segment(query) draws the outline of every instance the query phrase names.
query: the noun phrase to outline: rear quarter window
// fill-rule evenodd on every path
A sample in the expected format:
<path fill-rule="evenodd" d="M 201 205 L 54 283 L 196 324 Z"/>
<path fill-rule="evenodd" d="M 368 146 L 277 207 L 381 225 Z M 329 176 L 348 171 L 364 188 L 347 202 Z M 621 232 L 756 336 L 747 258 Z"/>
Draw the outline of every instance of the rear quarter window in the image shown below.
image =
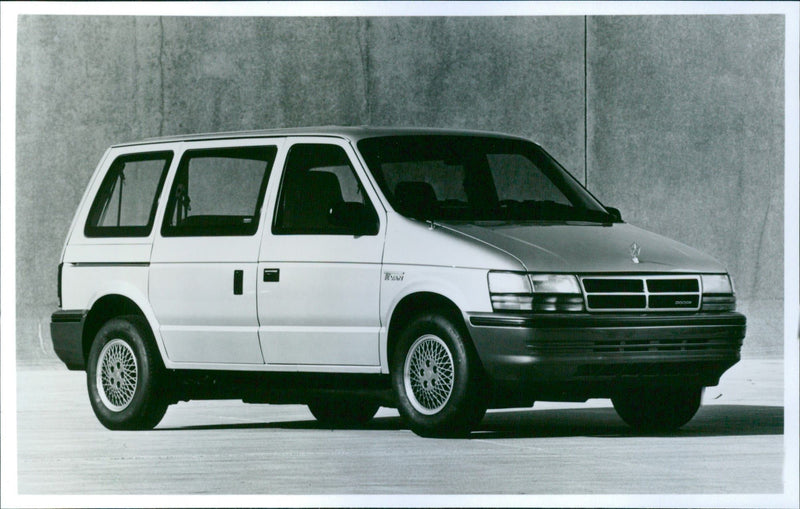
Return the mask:
<path fill-rule="evenodd" d="M 145 237 L 150 235 L 154 221 L 159 196 L 169 167 L 173 157 L 173 152 L 163 151 L 122 155 L 115 159 L 103 180 L 90 209 L 84 231 L 86 237 Z"/>

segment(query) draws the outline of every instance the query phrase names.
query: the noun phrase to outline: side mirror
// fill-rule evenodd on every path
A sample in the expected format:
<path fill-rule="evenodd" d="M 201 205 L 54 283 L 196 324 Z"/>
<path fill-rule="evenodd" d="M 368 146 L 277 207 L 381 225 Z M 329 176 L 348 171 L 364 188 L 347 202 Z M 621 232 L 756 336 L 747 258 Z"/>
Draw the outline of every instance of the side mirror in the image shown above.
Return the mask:
<path fill-rule="evenodd" d="M 328 217 L 329 223 L 337 229 L 345 233 L 357 236 L 366 235 L 373 235 L 377 234 L 379 225 L 377 216 L 370 206 L 357 202 L 339 202 L 330 207 Z"/>
<path fill-rule="evenodd" d="M 615 222 L 623 222 L 620 210 L 614 207 L 605 207 L 609 214 L 614 218 Z"/>

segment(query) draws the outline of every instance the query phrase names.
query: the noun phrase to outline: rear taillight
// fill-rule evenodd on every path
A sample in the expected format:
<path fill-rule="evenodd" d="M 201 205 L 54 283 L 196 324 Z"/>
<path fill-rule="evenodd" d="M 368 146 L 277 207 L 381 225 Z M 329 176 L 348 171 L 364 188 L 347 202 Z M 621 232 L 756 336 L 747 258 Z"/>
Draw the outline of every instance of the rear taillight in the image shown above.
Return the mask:
<path fill-rule="evenodd" d="M 57 287 L 58 305 L 60 309 L 62 306 L 62 278 L 63 266 L 63 262 L 58 265 L 58 270 Z"/>

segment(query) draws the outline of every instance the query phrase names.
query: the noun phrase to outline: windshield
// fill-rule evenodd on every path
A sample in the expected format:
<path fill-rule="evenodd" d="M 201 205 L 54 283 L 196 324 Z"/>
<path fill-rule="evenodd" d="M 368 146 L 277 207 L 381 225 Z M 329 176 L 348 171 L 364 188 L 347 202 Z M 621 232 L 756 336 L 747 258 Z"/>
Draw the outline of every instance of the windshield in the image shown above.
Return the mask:
<path fill-rule="evenodd" d="M 394 209 L 405 216 L 424 220 L 492 221 L 522 221 L 531 220 L 612 222 L 613 218 L 594 198 L 551 157 L 535 144 L 521 140 L 465 135 L 404 135 L 370 138 L 358 141 L 358 148 L 372 173 Z"/>

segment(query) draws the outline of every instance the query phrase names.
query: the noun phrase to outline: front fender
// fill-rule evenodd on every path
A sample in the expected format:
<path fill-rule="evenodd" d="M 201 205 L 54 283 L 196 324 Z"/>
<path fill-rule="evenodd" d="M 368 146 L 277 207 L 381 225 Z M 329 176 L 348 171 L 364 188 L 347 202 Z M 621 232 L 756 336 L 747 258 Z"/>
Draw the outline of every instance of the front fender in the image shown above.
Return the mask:
<path fill-rule="evenodd" d="M 409 265 L 384 265 L 381 284 L 381 318 L 380 353 L 381 371 L 387 374 L 389 370 L 388 347 L 388 334 L 392 318 L 399 304 L 406 298 L 415 294 L 435 294 L 452 302 L 466 319 L 469 312 L 491 312 L 492 308 L 489 294 L 486 269 Z"/>

